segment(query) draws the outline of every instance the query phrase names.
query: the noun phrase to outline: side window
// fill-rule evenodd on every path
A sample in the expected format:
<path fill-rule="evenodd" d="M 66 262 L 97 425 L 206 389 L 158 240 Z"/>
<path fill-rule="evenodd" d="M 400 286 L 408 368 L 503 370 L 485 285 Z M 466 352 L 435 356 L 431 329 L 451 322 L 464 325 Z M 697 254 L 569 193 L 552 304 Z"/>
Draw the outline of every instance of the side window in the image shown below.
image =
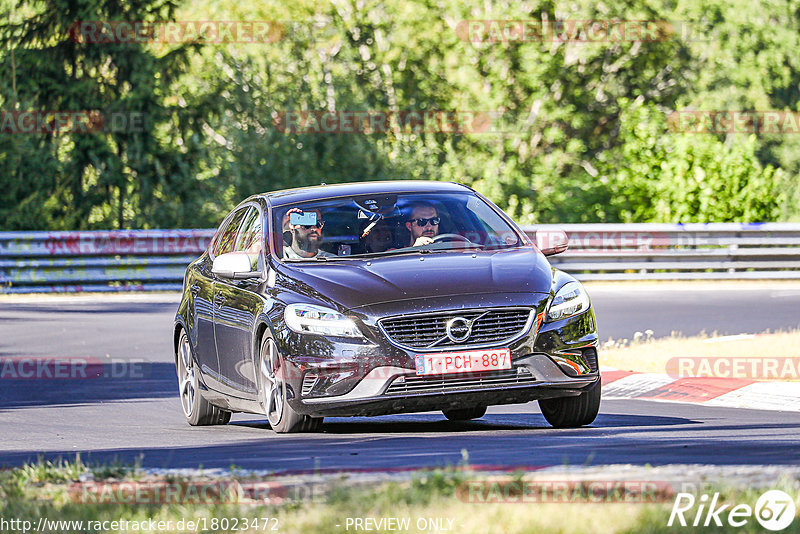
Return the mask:
<path fill-rule="evenodd" d="M 263 248 L 262 233 L 263 235 L 261 217 L 258 209 L 252 206 L 248 211 L 237 235 L 234 250 L 248 253 L 249 254 L 257 254 L 261 252 Z"/>
<path fill-rule="evenodd" d="M 236 213 L 229 221 L 226 227 L 219 232 L 214 245 L 213 254 L 216 256 L 234 251 L 234 247 L 237 231 L 248 209 L 243 208 Z"/>

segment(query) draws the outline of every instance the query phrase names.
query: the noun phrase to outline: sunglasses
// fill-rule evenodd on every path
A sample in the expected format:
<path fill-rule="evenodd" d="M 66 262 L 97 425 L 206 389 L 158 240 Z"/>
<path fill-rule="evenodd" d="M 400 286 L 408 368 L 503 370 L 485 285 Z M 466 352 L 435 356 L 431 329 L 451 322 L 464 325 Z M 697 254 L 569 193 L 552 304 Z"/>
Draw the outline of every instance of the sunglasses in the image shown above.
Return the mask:
<path fill-rule="evenodd" d="M 430 218 L 422 218 L 410 219 L 409 222 L 416 225 L 420 227 L 424 227 L 430 224 L 435 226 L 439 224 L 441 220 L 440 217 L 434 217 Z"/>
<path fill-rule="evenodd" d="M 315 224 L 311 225 L 297 225 L 300 227 L 307 230 L 314 228 L 317 228 L 322 229 L 325 223 L 324 221 L 317 221 Z"/>

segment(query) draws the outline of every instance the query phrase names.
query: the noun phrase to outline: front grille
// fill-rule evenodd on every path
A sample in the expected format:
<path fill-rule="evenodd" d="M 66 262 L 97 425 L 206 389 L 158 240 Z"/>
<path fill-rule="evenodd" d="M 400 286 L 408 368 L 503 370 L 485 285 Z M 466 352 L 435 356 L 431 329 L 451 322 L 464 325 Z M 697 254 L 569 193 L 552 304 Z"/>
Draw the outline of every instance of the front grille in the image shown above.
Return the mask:
<path fill-rule="evenodd" d="M 407 375 L 396 378 L 385 391 L 385 395 L 437 393 L 452 392 L 476 389 L 495 388 L 526 385 L 535 383 L 536 379 L 527 367 L 520 367 L 514 369 L 499 371 L 450 375 L 433 377 L 425 376 Z"/>
<path fill-rule="evenodd" d="M 434 347 L 445 347 L 488 344 L 500 342 L 513 338 L 523 333 L 531 314 L 531 308 L 507 308 L 503 309 L 454 311 L 421 314 L 381 320 L 380 324 L 387 336 L 394 342 L 400 345 L 417 349 L 424 349 Z M 470 336 L 464 341 L 454 341 L 447 337 L 446 323 L 457 316 L 473 322 Z"/>

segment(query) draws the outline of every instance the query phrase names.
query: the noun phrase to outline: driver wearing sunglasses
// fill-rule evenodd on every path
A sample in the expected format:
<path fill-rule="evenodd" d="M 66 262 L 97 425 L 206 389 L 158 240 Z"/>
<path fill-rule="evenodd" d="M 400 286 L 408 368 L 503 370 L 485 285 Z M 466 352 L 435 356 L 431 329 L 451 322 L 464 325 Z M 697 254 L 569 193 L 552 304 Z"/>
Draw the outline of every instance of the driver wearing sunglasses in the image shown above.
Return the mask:
<path fill-rule="evenodd" d="M 288 210 L 283 219 L 284 236 L 283 259 L 303 259 L 314 258 L 319 256 L 332 257 L 334 255 L 319 248 L 322 243 L 322 230 L 325 224 L 318 209 L 308 210 L 304 213 L 316 213 L 316 223 L 311 225 L 290 224 L 290 217 L 292 213 L 304 214 L 303 210 L 295 207 Z"/>
<path fill-rule="evenodd" d="M 423 202 L 413 203 L 410 215 L 405 224 L 411 235 L 410 242 L 410 246 L 418 246 L 427 245 L 433 243 L 434 238 L 439 234 L 439 228 L 440 218 L 435 207 L 429 204 Z"/>

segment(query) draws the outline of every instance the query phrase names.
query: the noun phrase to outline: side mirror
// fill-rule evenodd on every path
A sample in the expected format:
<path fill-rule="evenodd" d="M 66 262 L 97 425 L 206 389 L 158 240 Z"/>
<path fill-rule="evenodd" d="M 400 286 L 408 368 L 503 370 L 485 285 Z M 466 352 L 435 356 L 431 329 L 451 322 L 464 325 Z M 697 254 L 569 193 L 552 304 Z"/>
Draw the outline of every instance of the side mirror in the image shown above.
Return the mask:
<path fill-rule="evenodd" d="M 214 260 L 212 266 L 212 273 L 220 277 L 230 279 L 244 279 L 258 277 L 262 276 L 262 272 L 259 268 L 257 255 L 251 255 L 244 252 L 232 252 L 219 255 Z"/>
<path fill-rule="evenodd" d="M 537 246 L 545 256 L 549 256 L 561 253 L 568 249 L 569 239 L 567 235 L 563 230 L 557 229 L 538 229 L 535 233 Z"/>

